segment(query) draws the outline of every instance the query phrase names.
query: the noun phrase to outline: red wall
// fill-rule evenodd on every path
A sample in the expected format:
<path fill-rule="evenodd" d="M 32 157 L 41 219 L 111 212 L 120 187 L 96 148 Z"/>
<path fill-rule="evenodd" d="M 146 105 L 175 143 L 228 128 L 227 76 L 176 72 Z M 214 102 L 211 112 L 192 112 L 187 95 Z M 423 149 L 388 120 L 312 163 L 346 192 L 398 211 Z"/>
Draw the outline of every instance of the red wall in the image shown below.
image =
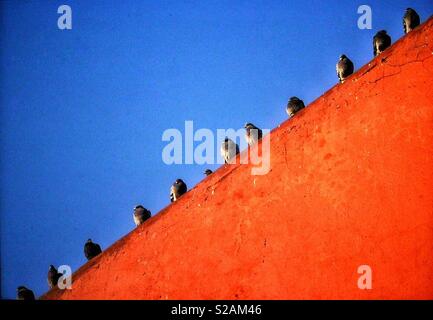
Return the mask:
<path fill-rule="evenodd" d="M 178 201 L 117 242 L 100 256 L 82 267 L 73 275 L 73 289 L 64 291 L 55 290 L 42 297 L 46 299 L 371 299 L 410 298 L 433 299 L 433 40 L 433 18 L 420 28 L 403 38 L 391 48 L 362 68 L 345 83 L 337 85 L 318 99 L 293 119 L 285 122 L 271 133 L 271 172 L 263 176 L 252 176 L 250 164 L 225 166 L 206 179 Z M 357 268 L 363 264 L 370 265 L 373 273 L 373 289 L 359 290 Z"/>

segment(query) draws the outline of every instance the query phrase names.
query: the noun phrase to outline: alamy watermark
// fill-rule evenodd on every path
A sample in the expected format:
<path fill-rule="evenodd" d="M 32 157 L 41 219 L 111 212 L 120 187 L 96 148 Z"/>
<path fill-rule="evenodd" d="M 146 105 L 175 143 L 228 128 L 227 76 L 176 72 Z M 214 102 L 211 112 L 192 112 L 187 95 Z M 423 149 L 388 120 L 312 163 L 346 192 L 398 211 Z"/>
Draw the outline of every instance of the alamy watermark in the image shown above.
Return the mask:
<path fill-rule="evenodd" d="M 57 13 L 62 15 L 57 19 L 57 25 L 60 30 L 71 30 L 72 28 L 72 8 L 68 5 L 62 5 L 58 7 L 57 12 Z"/>
<path fill-rule="evenodd" d="M 358 279 L 358 280 L 357 284 L 359 289 L 364 290 L 371 290 L 372 288 L 372 270 L 370 266 L 368 265 L 360 265 L 358 268 L 357 272 L 361 275 Z"/>
<path fill-rule="evenodd" d="M 72 288 L 72 270 L 70 266 L 68 265 L 61 265 L 60 267 L 59 265 L 58 272 L 63 275 L 58 279 L 57 285 L 60 290 L 64 290 L 66 289 L 71 290 Z"/>
<path fill-rule="evenodd" d="M 358 18 L 358 20 L 357 24 L 359 29 L 364 30 L 362 29 L 367 29 L 371 30 L 372 28 L 372 10 L 370 6 L 366 5 L 361 5 L 360 7 L 359 5 L 357 12 L 362 15 Z"/>
<path fill-rule="evenodd" d="M 162 135 L 162 141 L 169 143 L 162 149 L 162 159 L 164 163 L 168 165 L 179 164 L 223 164 L 225 161 L 222 155 L 224 151 L 222 146 L 225 140 L 232 142 L 227 144 L 227 153 L 234 156 L 228 163 L 252 164 L 251 175 L 266 175 L 270 170 L 270 129 L 261 129 L 262 135 L 260 142 L 249 147 L 249 156 L 240 157 L 236 155 L 238 150 L 248 148 L 248 144 L 245 138 L 245 129 L 216 129 L 216 137 L 212 130 L 203 128 L 194 131 L 193 121 L 185 121 L 184 133 L 177 129 L 173 128 L 165 130 Z M 253 134 L 257 135 L 257 131 Z"/>

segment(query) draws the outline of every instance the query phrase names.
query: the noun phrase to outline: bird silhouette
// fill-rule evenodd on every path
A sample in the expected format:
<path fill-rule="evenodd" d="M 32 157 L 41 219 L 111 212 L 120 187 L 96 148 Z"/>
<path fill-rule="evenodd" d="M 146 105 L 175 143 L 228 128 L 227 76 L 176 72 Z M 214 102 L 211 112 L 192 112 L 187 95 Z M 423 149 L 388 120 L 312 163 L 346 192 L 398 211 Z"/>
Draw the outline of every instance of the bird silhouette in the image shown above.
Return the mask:
<path fill-rule="evenodd" d="M 90 260 L 98 255 L 103 252 L 102 251 L 101 248 L 99 244 L 93 243 L 91 239 L 88 239 L 84 246 L 84 251 L 85 257 L 89 260 Z"/>
<path fill-rule="evenodd" d="M 345 55 L 344 54 L 340 56 L 339 60 L 336 65 L 336 70 L 340 83 L 344 83 L 345 79 L 352 74 L 354 70 L 354 66 L 352 61 Z"/>
<path fill-rule="evenodd" d="M 171 187 L 170 192 L 170 196 L 171 202 L 174 202 L 178 200 L 179 198 L 180 197 L 187 192 L 187 186 L 183 180 L 181 179 L 177 179 L 173 184 Z"/>

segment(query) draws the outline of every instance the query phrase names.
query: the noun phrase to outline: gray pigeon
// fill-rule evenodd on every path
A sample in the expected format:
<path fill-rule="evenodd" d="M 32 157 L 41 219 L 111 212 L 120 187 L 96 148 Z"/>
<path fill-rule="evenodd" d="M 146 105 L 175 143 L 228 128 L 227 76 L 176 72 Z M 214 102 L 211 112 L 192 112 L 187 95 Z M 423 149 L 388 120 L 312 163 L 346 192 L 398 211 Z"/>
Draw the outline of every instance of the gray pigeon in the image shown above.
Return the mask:
<path fill-rule="evenodd" d="M 90 260 L 98 255 L 103 252 L 102 251 L 101 248 L 99 244 L 93 243 L 91 239 L 88 239 L 84 246 L 84 253 L 87 259 Z"/>
<path fill-rule="evenodd" d="M 225 161 L 226 165 L 228 163 L 232 163 L 234 159 L 239 152 L 239 146 L 233 141 L 227 137 L 226 137 L 222 144 L 220 149 L 221 155 Z"/>
<path fill-rule="evenodd" d="M 177 201 L 179 197 L 180 197 L 187 192 L 187 186 L 183 180 L 181 179 L 177 179 L 173 184 L 171 187 L 170 192 L 170 196 L 171 202 L 173 202 Z"/>
<path fill-rule="evenodd" d="M 353 63 L 345 54 L 341 55 L 337 64 L 336 65 L 336 70 L 340 83 L 344 83 L 344 82 L 348 76 L 349 76 L 353 73 L 354 69 L 354 67 Z"/>
<path fill-rule="evenodd" d="M 403 18 L 403 22 L 404 32 L 406 34 L 413 30 L 415 28 L 420 24 L 420 18 L 416 11 L 415 10 L 411 8 L 407 8 L 405 14 Z"/>
<path fill-rule="evenodd" d="M 377 32 L 373 39 L 373 43 L 374 55 L 375 57 L 380 54 L 391 45 L 391 38 L 387 33 L 385 30 L 380 30 L 382 31 Z"/>
<path fill-rule="evenodd" d="M 48 273 L 47 279 L 49 287 L 49 288 L 53 288 L 57 286 L 58 282 L 58 281 L 62 275 L 61 273 L 58 273 L 57 269 L 52 265 L 51 264 Z"/>
<path fill-rule="evenodd" d="M 250 145 L 248 146 L 252 146 L 256 143 L 262 138 L 262 130 L 257 127 L 251 123 L 246 123 L 244 127 L 246 131 L 245 137 L 247 142 Z"/>
<path fill-rule="evenodd" d="M 305 108 L 304 102 L 298 98 L 296 97 L 291 97 L 288 102 L 286 109 L 287 115 L 288 113 L 289 118 L 293 117 L 294 115 L 302 109 Z"/>
<path fill-rule="evenodd" d="M 147 209 L 142 206 L 142 205 L 138 205 L 134 207 L 133 218 L 136 225 L 137 226 L 141 225 L 143 223 L 148 219 L 151 217 L 151 212 Z"/>
<path fill-rule="evenodd" d="M 207 168 L 204 172 L 205 175 L 208 176 L 212 174 L 214 172 L 212 170 L 208 169 Z"/>
<path fill-rule="evenodd" d="M 17 289 L 17 300 L 35 300 L 35 297 L 33 291 L 23 286 L 19 286 Z"/>

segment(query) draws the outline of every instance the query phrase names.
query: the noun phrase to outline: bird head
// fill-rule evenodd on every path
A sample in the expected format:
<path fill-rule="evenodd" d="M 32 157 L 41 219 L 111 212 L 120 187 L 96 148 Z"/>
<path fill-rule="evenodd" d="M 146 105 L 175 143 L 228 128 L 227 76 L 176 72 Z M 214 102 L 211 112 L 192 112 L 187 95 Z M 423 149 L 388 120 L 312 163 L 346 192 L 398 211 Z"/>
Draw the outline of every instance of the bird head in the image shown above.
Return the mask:
<path fill-rule="evenodd" d="M 204 172 L 205 175 L 209 175 L 213 172 L 209 169 L 206 169 Z"/>
<path fill-rule="evenodd" d="M 299 108 L 296 106 L 302 102 L 298 97 L 291 97 L 287 105 L 286 111 L 289 117 L 289 118 L 293 117 L 298 110 Z M 292 103 L 294 103 L 297 105 L 292 105 Z"/>
<path fill-rule="evenodd" d="M 28 289 L 24 286 L 20 286 L 17 288 L 17 292 L 24 290 L 26 290 Z"/>
<path fill-rule="evenodd" d="M 89 238 L 87 241 L 87 243 L 92 243 L 92 240 Z"/>
<path fill-rule="evenodd" d="M 339 60 L 342 60 L 347 58 L 348 57 L 344 54 L 342 54 L 339 58 Z"/>
<path fill-rule="evenodd" d="M 228 148 L 231 145 L 235 145 L 236 143 L 232 140 L 230 138 L 226 137 L 224 140 L 224 143 L 223 141 L 222 145 L 224 148 Z"/>
<path fill-rule="evenodd" d="M 387 34 L 387 31 L 385 30 L 382 30 L 378 31 L 378 34 L 382 34 L 383 35 Z"/>
<path fill-rule="evenodd" d="M 134 208 L 134 210 L 140 209 L 144 209 L 145 208 L 141 205 L 136 205 Z"/>
<path fill-rule="evenodd" d="M 56 270 L 56 268 L 52 265 L 51 264 L 49 270 Z"/>
<path fill-rule="evenodd" d="M 183 182 L 183 180 L 181 179 L 176 179 L 175 184 L 182 184 Z"/>

